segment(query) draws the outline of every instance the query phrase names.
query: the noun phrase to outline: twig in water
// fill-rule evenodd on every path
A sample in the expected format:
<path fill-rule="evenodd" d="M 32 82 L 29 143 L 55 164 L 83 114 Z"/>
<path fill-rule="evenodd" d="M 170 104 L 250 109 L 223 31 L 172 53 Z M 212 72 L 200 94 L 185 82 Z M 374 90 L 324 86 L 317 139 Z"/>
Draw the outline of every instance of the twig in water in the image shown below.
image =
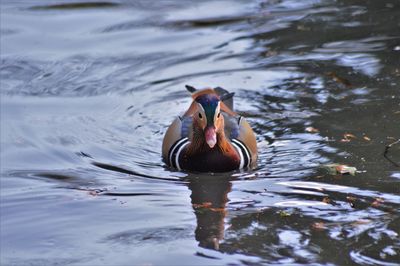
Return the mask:
<path fill-rule="evenodd" d="M 400 143 L 400 139 L 398 139 L 398 140 L 390 144 L 386 145 L 383 155 L 387 160 L 397 167 L 400 167 L 400 165 L 399 164 L 395 162 L 387 156 L 388 153 L 390 148 L 394 146 L 395 145 Z"/>

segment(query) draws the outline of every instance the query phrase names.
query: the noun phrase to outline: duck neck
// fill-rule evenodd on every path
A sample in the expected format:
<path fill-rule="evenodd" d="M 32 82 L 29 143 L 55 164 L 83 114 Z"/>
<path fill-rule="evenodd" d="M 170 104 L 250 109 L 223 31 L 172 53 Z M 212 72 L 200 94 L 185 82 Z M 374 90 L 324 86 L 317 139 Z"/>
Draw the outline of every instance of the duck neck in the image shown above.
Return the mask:
<path fill-rule="evenodd" d="M 211 152 L 216 151 L 226 155 L 236 154 L 235 150 L 232 145 L 227 139 L 225 135 L 224 130 L 217 131 L 216 135 L 217 137 L 217 142 L 214 148 L 210 148 L 206 142 L 206 141 L 203 130 L 195 126 L 193 128 L 193 133 L 190 145 L 188 147 L 187 154 L 192 155 L 207 152 Z"/>

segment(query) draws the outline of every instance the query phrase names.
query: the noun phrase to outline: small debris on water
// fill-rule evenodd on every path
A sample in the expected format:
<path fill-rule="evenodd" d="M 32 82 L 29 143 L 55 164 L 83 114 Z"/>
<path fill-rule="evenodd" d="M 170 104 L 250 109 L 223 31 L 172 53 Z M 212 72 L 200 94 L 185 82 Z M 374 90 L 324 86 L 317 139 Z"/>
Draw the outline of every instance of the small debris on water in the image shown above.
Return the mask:
<path fill-rule="evenodd" d="M 367 136 L 363 136 L 363 139 L 366 141 L 371 141 L 371 139 Z"/>
<path fill-rule="evenodd" d="M 357 138 L 356 136 L 350 133 L 346 133 L 342 136 L 344 137 L 339 141 L 344 142 L 350 142 L 352 140 Z"/>
<path fill-rule="evenodd" d="M 212 203 L 210 202 L 202 202 L 204 203 L 197 204 L 193 203 L 195 204 L 192 204 L 193 208 L 197 209 L 202 208 L 210 208 L 212 207 Z"/>
<path fill-rule="evenodd" d="M 361 225 L 368 224 L 372 222 L 370 219 L 359 219 L 352 223 L 352 225 Z"/>
<path fill-rule="evenodd" d="M 313 133 L 318 133 L 319 131 L 319 130 L 313 127 L 306 127 L 305 130 L 306 132 Z"/>
<path fill-rule="evenodd" d="M 354 208 L 355 206 L 356 198 L 352 196 L 347 196 L 346 198 L 351 207 Z"/>
<path fill-rule="evenodd" d="M 312 224 L 312 228 L 315 230 L 319 231 L 323 231 L 323 230 L 327 229 L 327 228 L 324 222 L 316 222 Z"/>
<path fill-rule="evenodd" d="M 384 199 L 380 198 L 375 198 L 374 202 L 372 202 L 371 206 L 375 207 L 379 207 L 383 202 L 384 204 Z"/>
<path fill-rule="evenodd" d="M 351 87 L 352 85 L 349 80 L 346 79 L 338 76 L 335 72 L 329 72 L 326 74 L 338 83 L 340 83 L 346 86 L 347 87 Z"/>
<path fill-rule="evenodd" d="M 292 215 L 289 213 L 289 212 L 282 210 L 278 212 L 281 217 L 288 217 Z"/>
<path fill-rule="evenodd" d="M 323 202 L 329 204 L 333 203 L 332 202 L 330 198 L 328 197 L 324 197 L 322 201 Z"/>
<path fill-rule="evenodd" d="M 341 174 L 342 175 L 349 174 L 354 176 L 357 171 L 358 170 L 354 167 L 349 166 L 341 164 L 327 164 L 322 166 L 322 168 L 328 172 L 328 174 L 333 175 Z"/>

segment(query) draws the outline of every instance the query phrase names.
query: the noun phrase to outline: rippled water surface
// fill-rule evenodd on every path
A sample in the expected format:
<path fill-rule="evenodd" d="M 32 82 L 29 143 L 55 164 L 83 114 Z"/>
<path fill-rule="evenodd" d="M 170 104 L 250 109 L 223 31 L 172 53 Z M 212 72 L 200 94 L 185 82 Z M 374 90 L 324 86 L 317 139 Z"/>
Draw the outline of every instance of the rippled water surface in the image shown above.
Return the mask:
<path fill-rule="evenodd" d="M 1 265 L 256 265 L 273 264 L 398 265 L 400 260 L 400 146 L 395 143 L 400 137 L 400 5 L 398 0 L 331 0 L 154 1 L 73 2 L 69 1 L 6 1 L 1 1 L 1 228 Z M 197 87 L 220 86 L 236 93 L 236 110 L 247 117 L 257 134 L 259 153 L 258 167 L 251 171 L 218 174 L 193 174 L 169 170 L 161 161 L 161 144 L 164 132 L 174 117 L 186 109 L 190 101 L 184 84 Z M 358 168 L 355 176 L 328 173 L 322 166 L 330 163 L 345 164 Z"/>

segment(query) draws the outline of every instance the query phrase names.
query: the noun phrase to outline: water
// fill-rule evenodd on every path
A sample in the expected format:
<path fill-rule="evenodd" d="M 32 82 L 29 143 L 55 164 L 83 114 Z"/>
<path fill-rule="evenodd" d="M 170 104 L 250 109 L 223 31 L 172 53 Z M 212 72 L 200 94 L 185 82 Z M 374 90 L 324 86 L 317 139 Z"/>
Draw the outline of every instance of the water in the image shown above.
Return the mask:
<path fill-rule="evenodd" d="M 320 1 L 316 0 L 226 1 L 170 1 L 93 2 L 73 4 L 59 1 L 1 1 L 1 10 L 1 265 L 250 265 L 275 264 L 398 265 L 400 257 L 400 145 L 392 145 L 384 158 L 385 147 L 400 138 L 400 3 L 396 1 Z M 184 88 L 185 83 L 196 87 L 221 86 L 236 93 L 237 111 L 246 116 L 256 131 L 260 155 L 257 170 L 215 175 L 178 172 L 167 168 L 161 161 L 161 143 L 164 132 L 174 117 L 187 108 L 190 99 Z M 357 175 L 330 175 L 320 167 L 329 163 L 346 164 L 358 168 Z M 319 132 L 308 132 L 307 127 L 314 127 Z"/>

